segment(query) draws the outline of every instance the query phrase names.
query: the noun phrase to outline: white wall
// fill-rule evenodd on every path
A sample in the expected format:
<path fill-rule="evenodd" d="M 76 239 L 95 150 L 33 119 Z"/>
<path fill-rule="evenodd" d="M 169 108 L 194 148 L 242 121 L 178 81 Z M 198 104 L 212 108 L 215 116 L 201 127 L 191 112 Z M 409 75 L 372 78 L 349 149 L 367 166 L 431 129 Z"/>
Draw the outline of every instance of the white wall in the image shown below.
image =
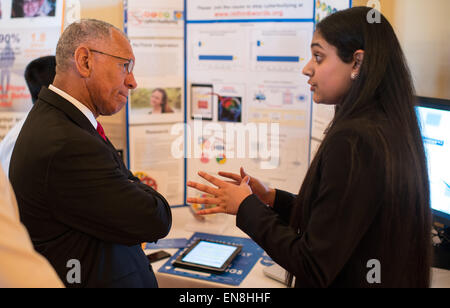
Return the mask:
<path fill-rule="evenodd" d="M 408 61 L 415 83 L 416 89 L 418 94 L 424 96 L 436 97 L 450 99 L 450 24 L 449 20 L 450 6 L 450 0 L 395 0 L 394 25 Z"/>
<path fill-rule="evenodd" d="M 393 26 L 402 46 L 412 73 L 418 95 L 450 99 L 450 24 L 449 20 L 450 6 L 450 0 L 380 0 L 381 8 L 382 13 L 386 16 Z M 353 6 L 367 5 L 368 0 L 353 0 Z"/>
<path fill-rule="evenodd" d="M 123 0 L 79 0 L 81 5 L 81 18 L 93 18 L 101 20 L 108 22 L 112 24 L 120 29 L 123 29 Z M 156 1 L 154 0 L 148 0 L 151 1 Z"/>

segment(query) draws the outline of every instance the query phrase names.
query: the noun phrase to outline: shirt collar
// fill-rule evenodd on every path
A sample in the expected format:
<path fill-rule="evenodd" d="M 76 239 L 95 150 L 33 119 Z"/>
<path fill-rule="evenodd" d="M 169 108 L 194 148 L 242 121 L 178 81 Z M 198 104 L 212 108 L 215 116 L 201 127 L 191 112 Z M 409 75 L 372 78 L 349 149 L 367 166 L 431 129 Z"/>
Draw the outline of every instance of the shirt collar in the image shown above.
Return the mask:
<path fill-rule="evenodd" d="M 72 104 L 83 113 L 93 126 L 95 130 L 96 128 L 97 130 L 97 123 L 96 119 L 94 115 L 90 110 L 90 109 L 76 99 L 71 96 L 65 92 L 50 84 L 49 89 L 61 96 Z"/>

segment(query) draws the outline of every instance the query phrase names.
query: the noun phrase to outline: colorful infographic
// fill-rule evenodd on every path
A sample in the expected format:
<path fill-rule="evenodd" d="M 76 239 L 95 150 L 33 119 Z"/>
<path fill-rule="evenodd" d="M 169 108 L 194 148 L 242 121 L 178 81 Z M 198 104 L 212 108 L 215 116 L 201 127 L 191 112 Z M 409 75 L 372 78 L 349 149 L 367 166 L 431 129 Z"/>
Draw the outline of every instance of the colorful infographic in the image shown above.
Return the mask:
<path fill-rule="evenodd" d="M 307 85 L 307 78 L 300 73 L 310 57 L 310 45 L 314 28 L 313 10 L 315 1 L 249 1 L 244 4 L 240 1 L 194 1 L 187 1 L 186 39 L 188 127 L 192 133 L 187 139 L 193 146 L 187 160 L 187 180 L 202 181 L 196 174 L 200 170 L 215 174 L 219 171 L 238 172 L 242 165 L 250 175 L 266 180 L 266 184 L 297 193 L 308 167 L 311 105 L 311 94 Z M 199 194 L 188 189 L 188 195 Z M 201 109 L 202 106 L 208 106 L 210 110 Z M 198 100 L 200 89 L 203 96 Z"/>
<path fill-rule="evenodd" d="M 136 56 L 136 77 L 139 87 L 130 94 L 129 119 L 130 168 L 135 172 L 143 172 L 156 181 L 160 192 L 167 191 L 171 193 L 171 205 L 184 205 L 186 196 L 202 196 L 199 192 L 185 188 L 186 180 L 204 182 L 197 174 L 200 170 L 215 174 L 219 171 L 238 172 L 242 165 L 250 175 L 263 179 L 265 184 L 297 194 L 309 165 L 312 145 L 317 147 L 321 138 L 311 140 L 312 131 L 321 131 L 315 123 L 327 124 L 330 113 L 315 113 L 316 117 L 312 117 L 312 98 L 307 77 L 301 73 L 311 56 L 310 47 L 316 21 L 329 13 L 349 7 L 350 1 L 282 0 L 217 0 L 161 1 L 127 0 L 124 5 L 128 9 L 126 25 Z M 193 205 L 196 210 L 204 205 Z"/>
<path fill-rule="evenodd" d="M 4 137 L 12 126 L 23 118 L 32 106 L 31 99 L 24 77 L 25 66 L 33 60 L 39 57 L 55 54 L 57 42 L 61 33 L 63 18 L 63 0 L 28 1 L 10 0 L 1 0 L 0 5 L 0 141 Z"/>

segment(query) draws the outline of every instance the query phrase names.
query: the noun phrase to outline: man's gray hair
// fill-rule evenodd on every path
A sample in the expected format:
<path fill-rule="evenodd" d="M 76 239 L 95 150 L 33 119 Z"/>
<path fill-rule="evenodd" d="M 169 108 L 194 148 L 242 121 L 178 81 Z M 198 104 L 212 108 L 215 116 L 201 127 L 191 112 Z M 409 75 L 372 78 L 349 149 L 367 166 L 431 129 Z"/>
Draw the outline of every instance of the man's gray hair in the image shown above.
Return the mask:
<path fill-rule="evenodd" d="M 106 22 L 94 19 L 82 19 L 73 23 L 67 27 L 59 39 L 56 50 L 56 62 L 58 70 L 65 71 L 70 67 L 76 49 L 83 43 L 96 41 L 111 40 L 111 29 L 115 29 L 121 33 L 126 37 L 122 31 L 116 27 Z"/>

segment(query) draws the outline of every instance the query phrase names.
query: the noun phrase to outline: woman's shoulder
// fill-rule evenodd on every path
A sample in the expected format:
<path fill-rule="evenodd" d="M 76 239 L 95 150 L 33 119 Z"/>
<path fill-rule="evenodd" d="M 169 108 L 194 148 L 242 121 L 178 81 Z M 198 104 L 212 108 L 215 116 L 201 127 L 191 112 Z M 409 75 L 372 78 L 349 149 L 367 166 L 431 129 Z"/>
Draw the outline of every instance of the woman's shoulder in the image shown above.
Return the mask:
<path fill-rule="evenodd" d="M 344 121 L 335 125 L 330 131 L 330 135 L 334 137 L 331 139 L 342 138 L 346 138 L 352 140 L 359 140 L 364 141 L 370 143 L 375 142 L 379 142 L 383 139 L 388 138 L 392 133 L 392 128 L 387 119 L 382 116 L 376 114 L 372 114 L 363 117 L 355 118 Z"/>
<path fill-rule="evenodd" d="M 377 157 L 380 158 L 385 156 L 395 138 L 395 134 L 387 121 L 381 117 L 364 117 L 347 120 L 332 127 L 328 133 L 324 147 L 324 155 L 331 156 L 338 152 L 346 153 L 352 156 L 370 157 L 373 158 Z"/>

